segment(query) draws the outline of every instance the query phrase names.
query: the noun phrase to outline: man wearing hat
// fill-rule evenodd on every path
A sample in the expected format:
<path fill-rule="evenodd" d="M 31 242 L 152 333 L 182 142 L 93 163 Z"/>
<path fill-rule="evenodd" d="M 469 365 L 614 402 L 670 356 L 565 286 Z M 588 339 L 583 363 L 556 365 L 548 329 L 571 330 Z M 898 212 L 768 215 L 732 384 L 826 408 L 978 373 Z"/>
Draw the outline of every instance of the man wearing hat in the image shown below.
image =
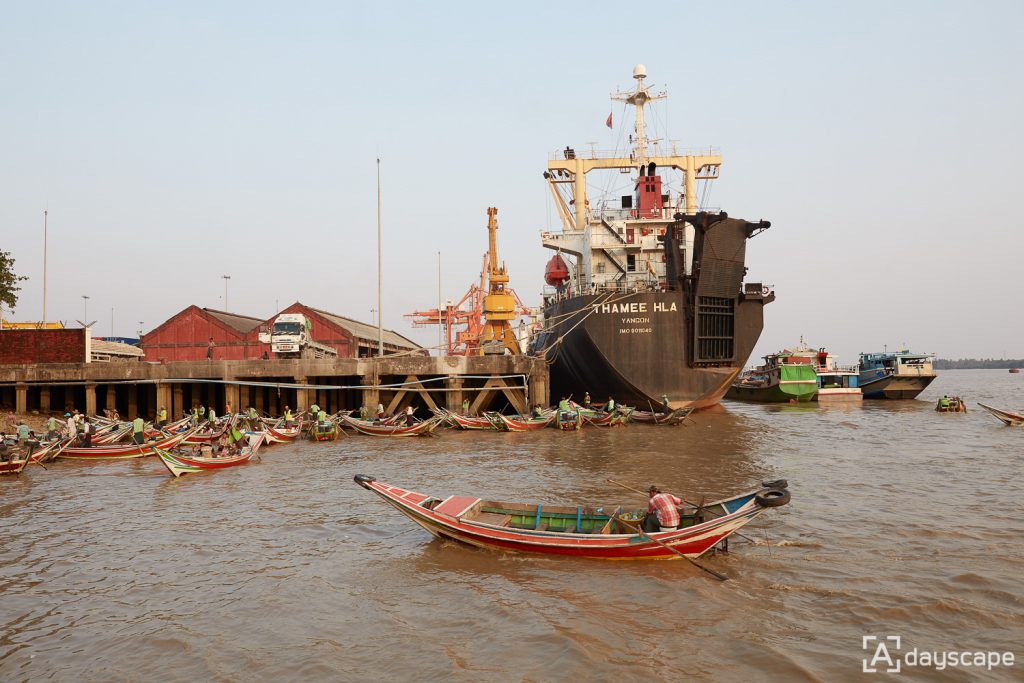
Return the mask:
<path fill-rule="evenodd" d="M 662 492 L 659 487 L 652 485 L 648 488 L 649 498 L 649 505 L 644 527 L 645 531 L 669 531 L 678 529 L 680 521 L 680 510 L 685 502 L 685 498 L 681 499 L 671 494 Z M 656 523 L 657 529 L 649 528 Z"/>

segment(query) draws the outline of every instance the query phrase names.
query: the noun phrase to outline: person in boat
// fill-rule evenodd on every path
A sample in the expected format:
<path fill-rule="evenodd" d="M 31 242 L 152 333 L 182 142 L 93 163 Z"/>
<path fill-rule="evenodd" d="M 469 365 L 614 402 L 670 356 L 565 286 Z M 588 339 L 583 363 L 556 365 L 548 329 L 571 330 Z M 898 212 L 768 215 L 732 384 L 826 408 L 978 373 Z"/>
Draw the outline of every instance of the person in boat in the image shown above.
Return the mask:
<path fill-rule="evenodd" d="M 165 407 L 161 407 L 158 414 L 159 420 L 159 426 L 162 430 L 168 423 L 168 418 L 167 411 Z"/>
<path fill-rule="evenodd" d="M 359 411 L 359 415 L 361 420 L 366 420 L 369 415 L 369 410 L 367 406 L 361 405 Z"/>
<path fill-rule="evenodd" d="M 238 452 L 242 447 L 242 442 L 246 437 L 245 433 L 238 429 L 237 426 L 233 425 L 228 431 L 227 443 L 231 451 Z"/>
<path fill-rule="evenodd" d="M 947 395 L 943 395 L 939 401 L 939 406 L 940 410 L 948 411 L 950 404 L 950 400 Z"/>
<path fill-rule="evenodd" d="M 72 415 L 66 412 L 64 416 L 65 418 L 65 428 L 67 432 L 66 436 L 69 438 L 73 438 L 76 434 L 75 426 Z"/>
<path fill-rule="evenodd" d="M 290 407 L 286 405 L 284 409 L 284 420 L 286 429 L 292 429 L 294 422 L 294 418 L 291 412 Z"/>
<path fill-rule="evenodd" d="M 319 425 L 326 426 L 328 422 L 327 417 L 328 417 L 326 411 L 318 408 L 316 412 L 317 420 Z"/>
<path fill-rule="evenodd" d="M 204 405 L 200 405 L 198 411 L 198 419 L 200 422 L 205 421 L 206 413 L 206 409 Z"/>
<path fill-rule="evenodd" d="M 141 416 L 137 416 L 133 421 L 132 425 L 133 433 L 133 439 L 135 443 L 140 445 L 144 443 L 144 433 L 145 423 Z"/>
<path fill-rule="evenodd" d="M 312 419 L 318 419 L 320 411 L 320 407 L 315 401 L 310 408 L 310 414 Z"/>
<path fill-rule="evenodd" d="M 111 410 L 112 415 L 111 419 L 115 421 L 120 421 L 120 417 L 118 412 L 116 408 L 115 408 Z"/>
<path fill-rule="evenodd" d="M 250 429 L 255 431 L 259 429 L 260 425 L 260 421 L 259 416 L 257 412 L 253 406 L 249 406 L 247 410 L 247 415 Z"/>
<path fill-rule="evenodd" d="M 569 402 L 567 398 L 563 396 L 560 400 L 558 405 L 559 411 L 566 412 L 570 411 L 570 406 Z"/>
<path fill-rule="evenodd" d="M 469 416 L 469 411 L 470 403 L 468 398 L 464 398 L 462 402 L 462 416 Z"/>
<path fill-rule="evenodd" d="M 46 441 L 52 441 L 56 439 L 59 426 L 59 422 L 56 417 L 51 415 L 46 422 L 47 433 L 46 431 Z"/>
<path fill-rule="evenodd" d="M 382 403 L 378 403 L 377 408 L 377 416 L 379 420 L 383 420 L 385 417 L 384 407 L 383 407 Z"/>
<path fill-rule="evenodd" d="M 671 413 L 671 410 L 669 400 L 666 393 L 662 398 L 662 403 L 661 407 L 662 409 L 662 413 L 667 414 Z"/>
<path fill-rule="evenodd" d="M 210 407 L 207 412 L 207 419 L 211 429 L 212 430 L 214 426 L 217 419 L 216 410 L 212 407 Z"/>
<path fill-rule="evenodd" d="M 24 421 L 20 421 L 17 428 L 18 440 L 20 444 L 24 444 L 28 440 L 30 431 L 28 425 Z"/>
<path fill-rule="evenodd" d="M 95 432 L 95 426 L 87 416 L 83 421 L 83 431 L 81 437 L 81 446 L 87 448 L 92 448 L 92 439 Z"/>
<path fill-rule="evenodd" d="M 232 411 L 230 402 L 226 402 L 225 415 L 225 416 L 233 414 L 232 413 Z"/>
<path fill-rule="evenodd" d="M 680 512 L 685 502 L 685 498 L 681 499 L 672 494 L 662 492 L 656 485 L 651 485 L 648 490 L 649 496 L 649 504 L 647 514 L 644 521 L 644 531 L 667 531 L 676 530 L 680 523 Z"/>
<path fill-rule="evenodd" d="M 416 420 L 414 416 L 414 410 L 412 406 L 408 406 L 406 412 L 406 417 L 405 415 L 406 422 L 406 426 L 412 426 L 416 424 Z"/>
<path fill-rule="evenodd" d="M 590 392 L 585 392 L 583 402 L 583 407 L 589 409 L 591 406 L 591 397 L 589 393 Z"/>
<path fill-rule="evenodd" d="M 536 404 L 534 408 L 533 415 L 536 418 L 543 418 L 543 410 L 540 404 Z"/>
<path fill-rule="evenodd" d="M 608 401 L 605 406 L 605 412 L 610 413 L 614 412 L 616 407 L 614 399 L 610 395 Z"/>

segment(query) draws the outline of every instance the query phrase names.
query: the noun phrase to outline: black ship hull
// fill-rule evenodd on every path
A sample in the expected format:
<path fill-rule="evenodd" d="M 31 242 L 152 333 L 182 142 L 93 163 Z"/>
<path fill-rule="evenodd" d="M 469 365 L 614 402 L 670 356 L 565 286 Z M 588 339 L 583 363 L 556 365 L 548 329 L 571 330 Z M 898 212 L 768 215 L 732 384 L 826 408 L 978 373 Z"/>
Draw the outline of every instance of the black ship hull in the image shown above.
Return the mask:
<path fill-rule="evenodd" d="M 690 364 L 690 327 L 686 321 L 683 292 L 640 292 L 575 297 L 551 303 L 545 310 L 545 319 L 560 321 L 549 329 L 547 357 L 551 362 L 552 398 L 573 395 L 579 401 L 588 390 L 597 402 L 610 398 L 646 409 L 649 403 L 658 406 L 667 395 L 672 407 L 703 408 L 718 404 L 751 354 L 762 330 L 764 296 L 746 298 L 735 308 L 735 361 L 695 367 Z"/>

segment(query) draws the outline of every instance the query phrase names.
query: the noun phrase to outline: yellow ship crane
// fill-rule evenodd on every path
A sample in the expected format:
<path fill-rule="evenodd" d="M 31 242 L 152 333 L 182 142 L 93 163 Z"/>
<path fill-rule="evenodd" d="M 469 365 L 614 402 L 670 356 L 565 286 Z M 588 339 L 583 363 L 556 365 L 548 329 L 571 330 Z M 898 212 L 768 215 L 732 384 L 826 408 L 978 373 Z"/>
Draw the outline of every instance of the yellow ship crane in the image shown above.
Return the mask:
<path fill-rule="evenodd" d="M 503 354 L 506 348 L 512 355 L 520 355 L 521 351 L 510 322 L 517 317 L 517 307 L 515 297 L 508 287 L 509 278 L 504 263 L 499 266 L 499 262 L 496 239 L 498 209 L 490 206 L 487 210 L 488 216 L 489 248 L 489 281 L 488 292 L 484 299 L 484 313 L 485 323 L 480 342 L 479 354 Z"/>

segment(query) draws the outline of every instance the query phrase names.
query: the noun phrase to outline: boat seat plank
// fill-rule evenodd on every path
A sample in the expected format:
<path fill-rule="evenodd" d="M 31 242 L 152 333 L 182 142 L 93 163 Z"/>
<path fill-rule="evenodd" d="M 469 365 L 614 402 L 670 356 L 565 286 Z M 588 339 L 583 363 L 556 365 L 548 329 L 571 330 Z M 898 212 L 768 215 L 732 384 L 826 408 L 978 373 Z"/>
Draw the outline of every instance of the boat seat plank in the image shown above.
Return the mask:
<path fill-rule="evenodd" d="M 404 495 L 400 496 L 401 499 L 417 505 L 421 503 L 429 497 L 427 495 L 415 492 L 406 492 Z"/>
<path fill-rule="evenodd" d="M 443 514 L 458 518 L 465 514 L 483 499 L 466 496 L 450 496 L 434 508 L 434 512 Z"/>
<path fill-rule="evenodd" d="M 504 527 L 508 525 L 512 518 L 512 515 L 485 512 L 481 512 L 470 520 L 466 520 L 496 526 Z"/>

